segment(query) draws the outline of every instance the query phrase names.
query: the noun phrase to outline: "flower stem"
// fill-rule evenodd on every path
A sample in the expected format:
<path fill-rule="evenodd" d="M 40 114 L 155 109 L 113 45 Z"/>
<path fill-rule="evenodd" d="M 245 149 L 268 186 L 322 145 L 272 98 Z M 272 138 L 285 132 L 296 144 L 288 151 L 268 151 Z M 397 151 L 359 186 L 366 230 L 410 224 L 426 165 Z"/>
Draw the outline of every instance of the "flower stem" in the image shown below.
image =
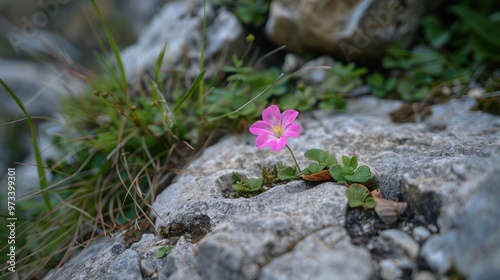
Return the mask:
<path fill-rule="evenodd" d="M 297 161 L 292 151 L 288 145 L 286 145 L 286 147 L 290 153 L 294 161 L 298 171 L 301 172 L 301 170 Z"/>

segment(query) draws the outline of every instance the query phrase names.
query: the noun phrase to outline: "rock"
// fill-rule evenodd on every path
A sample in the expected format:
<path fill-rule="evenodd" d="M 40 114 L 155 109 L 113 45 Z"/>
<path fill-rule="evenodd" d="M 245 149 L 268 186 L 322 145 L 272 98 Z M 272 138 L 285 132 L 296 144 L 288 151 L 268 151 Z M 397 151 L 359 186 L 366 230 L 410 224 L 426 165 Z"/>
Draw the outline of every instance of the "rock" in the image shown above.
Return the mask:
<path fill-rule="evenodd" d="M 134 250 L 127 249 L 122 253 L 118 256 L 97 275 L 97 279 L 141 279 L 142 277 L 139 258 L 137 254 Z"/>
<path fill-rule="evenodd" d="M 303 53 L 309 50 L 314 50 L 333 55 L 337 58 L 349 61 L 370 58 L 378 58 L 383 53 L 385 48 L 395 42 L 409 42 L 411 36 L 418 27 L 420 17 L 433 8 L 437 6 L 444 1 L 433 1 L 427 0 L 404 2 L 397 0 L 384 1 L 380 0 L 346 1 L 290 0 L 274 0 L 271 5 L 269 17 L 265 28 L 267 36 L 278 45 L 286 45 L 289 50 L 299 53 Z"/>
<path fill-rule="evenodd" d="M 403 275 L 403 271 L 395 264 L 393 260 L 387 259 L 385 259 L 380 262 L 380 274 L 381 278 L 385 280 L 396 279 L 401 278 Z"/>
<path fill-rule="evenodd" d="M 34 53 L 52 56 L 56 53 L 60 56 L 67 57 L 87 64 L 86 59 L 99 49 L 98 40 L 105 39 L 101 21 L 90 1 L 80 0 L 67 1 L 49 0 L 47 1 L 3 1 L 0 5 L 2 12 L 0 16 L 0 35 L 2 43 L 5 37 L 6 44 L 0 44 L 0 50 L 3 55 L 17 56 L 29 53 L 31 58 Z M 110 30 L 120 47 L 133 41 L 155 13 L 159 4 L 165 1 L 153 0 L 145 2 L 124 2 L 117 0 L 108 0 L 97 3 L 110 28 Z M 124 29 L 128 32 L 120 32 Z M 94 25 L 95 29 L 89 28 Z"/>
<path fill-rule="evenodd" d="M 419 246 L 417 242 L 410 236 L 406 233 L 401 231 L 392 229 L 387 229 L 379 233 L 381 237 L 386 239 L 396 246 L 404 250 L 404 251 L 411 259 L 416 259 L 419 251 Z"/>
<path fill-rule="evenodd" d="M 159 270 L 160 275 L 166 276 L 170 279 L 202 279 L 197 270 L 197 260 L 194 251 L 195 245 L 191 244 L 183 244 L 174 248 L 170 254 L 166 257 L 166 261 L 165 265 L 161 267 L 160 272 Z"/>
<path fill-rule="evenodd" d="M 413 229 L 413 236 L 416 241 L 420 242 L 425 241 L 431 236 L 431 232 L 426 228 L 422 226 L 418 226 Z"/>
<path fill-rule="evenodd" d="M 414 277 L 411 279 L 418 280 L 435 280 L 437 279 L 435 275 L 428 271 L 422 271 L 417 273 L 416 273 Z"/>
<path fill-rule="evenodd" d="M 423 245 L 421 254 L 424 259 L 429 266 L 436 272 L 440 275 L 442 275 L 447 272 L 451 268 L 453 264 L 453 260 L 451 254 L 452 249 L 452 245 L 444 241 L 441 236 L 435 235 L 437 236 L 433 236 Z"/>
<path fill-rule="evenodd" d="M 23 103 L 28 113 L 32 116 L 54 116 L 54 111 L 58 110 L 61 97 L 77 94 L 84 91 L 87 87 L 77 78 L 67 71 L 61 70 L 56 67 L 27 61 L 2 59 L 0 57 L 0 77 L 11 89 Z M 25 117 L 15 102 L 0 85 L 0 116 L 11 119 Z"/>
<path fill-rule="evenodd" d="M 468 276 L 467 279 L 497 279 L 500 275 L 500 237 L 498 233 L 500 230 L 500 207 L 497 202 L 500 192 L 497 186 L 500 179 L 500 174 L 492 172 L 485 176 L 471 181 L 476 187 L 473 192 L 468 194 L 469 198 L 463 201 L 462 208 L 453 215 L 452 222 L 449 229 L 440 235 L 434 236 L 425 243 L 422 254 L 429 264 L 434 264 L 433 268 L 441 274 L 445 272 L 447 261 L 453 260 L 457 270 L 461 273 Z"/>
<path fill-rule="evenodd" d="M 345 279 L 369 279 L 374 272 L 369 253 L 364 248 L 353 246 L 349 237 L 344 229 L 339 227 L 328 227 L 308 236 L 294 246 L 292 250 L 274 259 L 263 269 L 259 279 L 265 280 L 272 279 Z"/>
<path fill-rule="evenodd" d="M 322 56 L 306 62 L 301 68 L 297 75 L 299 79 L 310 85 L 315 87 L 319 87 L 330 75 L 330 68 L 335 65 L 335 61 L 329 56 Z"/>
<path fill-rule="evenodd" d="M 150 24 L 140 35 L 137 43 L 128 47 L 122 51 L 121 56 L 128 80 L 139 79 L 142 74 L 153 69 L 162 48 L 166 47 L 161 71 L 183 71 L 190 77 L 196 77 L 199 73 L 199 66 L 200 62 L 204 13 L 203 1 L 193 0 L 191 1 L 176 1 L 165 4 L 159 13 L 152 19 Z M 206 33 L 205 64 L 207 71 L 205 77 L 209 77 L 214 70 L 215 63 L 209 63 L 214 61 L 221 51 L 231 49 L 232 54 L 238 55 L 240 49 L 242 53 L 244 49 L 241 44 L 245 44 L 243 30 L 241 25 L 233 14 L 226 10 L 214 11 L 207 1 L 206 6 L 206 16 L 207 26 Z M 229 59 L 222 56 L 222 60 Z"/>
<path fill-rule="evenodd" d="M 46 279 L 62 279 L 60 280 L 69 279 L 89 279 L 90 276 L 95 275 L 100 275 L 104 277 L 112 277 L 113 273 L 121 275 L 121 272 L 124 267 L 122 262 L 134 261 L 134 256 L 135 252 L 126 249 L 124 243 L 117 242 L 112 245 L 104 246 L 100 247 L 100 250 L 93 256 L 87 259 L 79 260 L 76 258 L 74 263 L 70 262 L 52 274 L 47 275 Z M 92 246 L 100 246 L 101 239 L 100 241 Z M 125 251 L 129 251 L 126 254 L 122 255 Z M 137 262 L 137 270 L 139 268 Z M 112 267 L 118 270 L 111 269 Z M 139 271 L 139 277 L 140 275 L 140 269 Z"/>
<path fill-rule="evenodd" d="M 141 269 L 143 277 L 151 277 L 156 271 L 152 264 L 149 260 L 145 259 L 141 259 L 140 264 Z"/>
<path fill-rule="evenodd" d="M 317 111 L 299 116 L 302 132 L 302 137 L 288 141 L 302 167 L 310 163 L 302 154 L 309 148 L 325 149 L 340 155 L 357 155 L 360 163 L 370 166 L 376 184 L 381 188 L 383 197 L 408 203 L 407 210 L 399 222 L 389 226 L 382 223 L 371 210 L 346 208 L 345 186 L 329 182 L 318 184 L 296 181 L 280 184 L 253 198 L 235 198 L 231 197 L 232 171 L 248 177 L 258 177 L 261 166 L 272 167 L 279 163 L 292 164 L 288 153 L 255 149 L 253 136 L 246 135 L 228 136 L 204 151 L 201 156 L 188 165 L 172 184 L 159 194 L 153 205 L 159 235 L 145 237 L 130 247 L 142 259 L 148 259 L 156 269 L 158 278 L 227 279 L 288 279 L 321 278 L 334 269 L 342 280 L 350 275 L 338 272 L 344 268 L 358 279 L 374 279 L 401 275 L 404 280 L 419 275 L 425 279 L 441 279 L 452 267 L 469 279 L 493 279 L 498 276 L 499 230 L 498 188 L 500 159 L 500 118 L 480 112 L 471 112 L 469 100 L 459 100 L 432 106 L 433 115 L 419 123 L 393 124 L 388 114 L 402 103 L 365 98 L 349 102 L 347 113 L 339 114 L 328 111 Z M 419 225 L 430 230 L 430 234 L 418 255 L 419 245 L 411 236 Z M 156 259 L 154 254 L 165 244 L 176 244 L 175 248 L 166 258 Z M 87 268 L 96 262 L 97 256 L 84 262 Z M 80 264 L 82 277 L 90 275 Z M 349 218 L 358 219 L 347 225 L 346 213 Z M 98 266 L 111 266 L 111 260 Z"/>

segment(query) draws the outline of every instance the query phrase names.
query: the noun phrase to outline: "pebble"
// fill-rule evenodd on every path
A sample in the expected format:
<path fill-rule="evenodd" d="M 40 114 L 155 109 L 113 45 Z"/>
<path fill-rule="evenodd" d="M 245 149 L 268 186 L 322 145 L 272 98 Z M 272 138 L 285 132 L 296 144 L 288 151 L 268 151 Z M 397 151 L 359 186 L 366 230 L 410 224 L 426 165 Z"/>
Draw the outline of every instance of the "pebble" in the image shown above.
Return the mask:
<path fill-rule="evenodd" d="M 423 242 L 425 241 L 431 236 L 431 232 L 426 228 L 422 226 L 418 226 L 414 228 L 413 232 L 413 236 L 417 242 Z"/>
<path fill-rule="evenodd" d="M 438 230 L 437 226 L 433 225 L 434 224 L 430 224 L 426 227 L 433 233 L 437 233 L 438 231 Z"/>
<path fill-rule="evenodd" d="M 151 262 L 147 259 L 141 259 L 140 264 L 141 269 L 143 276 L 144 276 L 148 277 L 153 275 L 156 271 Z"/>
<path fill-rule="evenodd" d="M 380 262 L 380 275 L 382 279 L 390 280 L 391 279 L 396 279 L 402 277 L 403 273 L 403 271 L 395 264 L 393 260 L 389 259 L 385 259 Z"/>
<path fill-rule="evenodd" d="M 420 248 L 419 244 L 409 235 L 406 233 L 398 230 L 392 229 L 381 231 L 380 236 L 393 242 L 397 246 L 403 249 L 408 255 L 411 259 L 416 259 Z"/>
<path fill-rule="evenodd" d="M 448 271 L 452 267 L 452 262 L 450 253 L 451 249 L 450 245 L 442 242 L 442 237 L 435 235 L 427 240 L 423 245 L 421 255 L 432 269 L 440 275 L 442 275 Z"/>
<path fill-rule="evenodd" d="M 373 231 L 373 228 L 371 224 L 370 223 L 366 223 L 362 225 L 362 230 L 364 233 L 368 233 Z"/>
<path fill-rule="evenodd" d="M 421 271 L 414 275 L 412 279 L 415 280 L 435 280 L 437 279 L 435 275 L 431 272 L 427 271 Z"/>

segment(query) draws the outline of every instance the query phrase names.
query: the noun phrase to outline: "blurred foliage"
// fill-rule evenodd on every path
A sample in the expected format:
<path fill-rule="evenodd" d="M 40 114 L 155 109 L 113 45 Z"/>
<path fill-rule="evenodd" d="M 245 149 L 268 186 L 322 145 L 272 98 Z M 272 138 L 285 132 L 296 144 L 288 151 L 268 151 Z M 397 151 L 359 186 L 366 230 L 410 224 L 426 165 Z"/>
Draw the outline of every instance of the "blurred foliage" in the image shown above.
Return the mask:
<path fill-rule="evenodd" d="M 295 85 L 295 90 L 283 96 L 278 99 L 278 105 L 283 108 L 292 108 L 301 111 L 308 111 L 317 108 L 327 110 L 331 110 L 335 109 L 344 110 L 346 103 L 352 92 L 363 84 L 362 77 L 366 72 L 367 68 L 357 68 L 353 62 L 344 66 L 341 62 L 337 62 L 328 72 L 327 78 L 318 86 L 309 85 L 299 80 Z"/>
<path fill-rule="evenodd" d="M 387 78 L 376 72 L 367 76 L 367 83 L 371 89 L 373 94 L 380 97 L 389 97 L 394 92 L 398 98 L 407 101 L 418 101 L 428 97 L 433 92 L 443 86 L 450 88 L 453 83 L 468 84 L 471 80 L 474 74 L 483 64 L 500 61 L 500 31 L 498 27 L 500 23 L 499 1 L 474 1 L 464 0 L 452 6 L 444 6 L 444 12 L 448 15 L 438 14 L 430 14 L 423 18 L 421 25 L 423 40 L 408 50 L 400 46 L 396 45 L 388 49 L 382 62 L 384 68 L 391 71 Z M 462 90 L 451 94 L 466 94 Z"/>
<path fill-rule="evenodd" d="M 239 20 L 239 21 L 248 26 L 257 27 L 261 27 L 265 24 L 268 15 L 271 2 L 270 0 L 209 0 L 215 7 L 220 6 L 225 7 L 232 11 L 236 16 Z"/>

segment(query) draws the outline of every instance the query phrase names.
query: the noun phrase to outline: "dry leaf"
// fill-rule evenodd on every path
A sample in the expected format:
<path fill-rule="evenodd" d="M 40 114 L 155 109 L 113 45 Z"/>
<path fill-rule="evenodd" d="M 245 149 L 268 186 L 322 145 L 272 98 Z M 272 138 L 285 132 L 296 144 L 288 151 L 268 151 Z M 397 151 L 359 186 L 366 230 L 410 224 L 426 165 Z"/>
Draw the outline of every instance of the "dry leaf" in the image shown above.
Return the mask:
<path fill-rule="evenodd" d="M 307 181 L 311 181 L 315 182 L 322 181 L 329 181 L 333 180 L 332 176 L 330 175 L 329 170 L 323 170 L 323 171 L 313 174 L 306 175 L 302 175 L 302 178 Z"/>
<path fill-rule="evenodd" d="M 393 224 L 399 219 L 406 209 L 408 203 L 401 202 L 397 202 L 373 196 L 373 197 L 376 202 L 375 211 L 381 220 L 386 224 Z"/>

